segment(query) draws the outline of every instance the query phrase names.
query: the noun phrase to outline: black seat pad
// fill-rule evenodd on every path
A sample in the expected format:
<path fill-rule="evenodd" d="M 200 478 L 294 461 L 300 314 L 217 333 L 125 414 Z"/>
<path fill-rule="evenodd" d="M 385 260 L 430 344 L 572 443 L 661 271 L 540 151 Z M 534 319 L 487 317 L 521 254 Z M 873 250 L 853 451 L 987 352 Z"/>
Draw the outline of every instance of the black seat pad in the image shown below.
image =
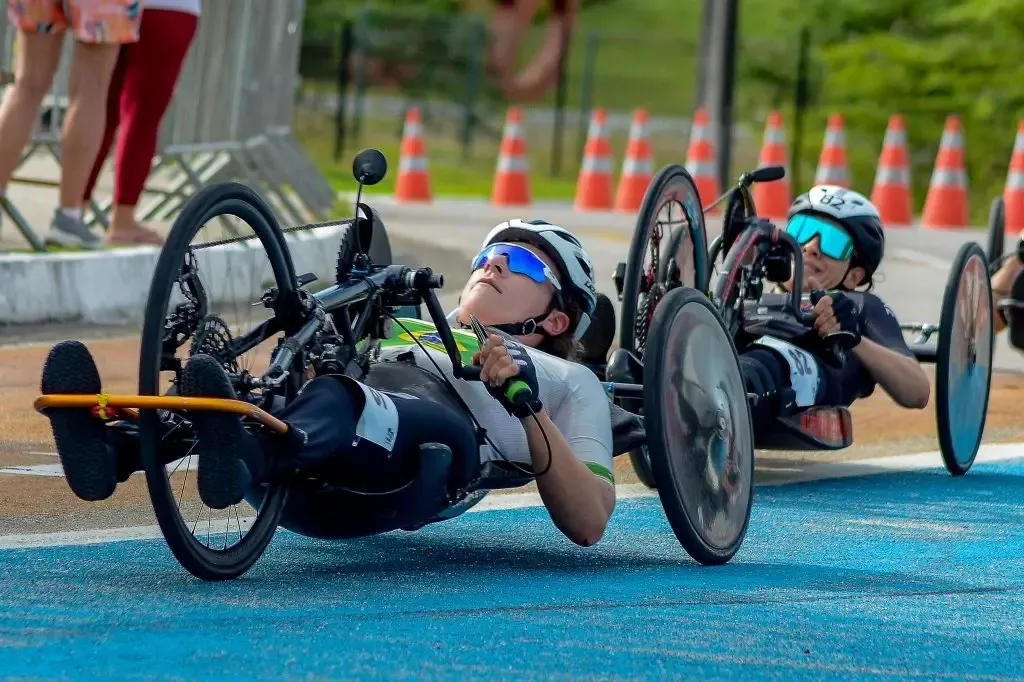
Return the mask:
<path fill-rule="evenodd" d="M 613 403 L 611 409 L 612 428 L 614 455 L 624 454 L 636 449 L 646 442 L 645 424 L 643 418 Z"/>

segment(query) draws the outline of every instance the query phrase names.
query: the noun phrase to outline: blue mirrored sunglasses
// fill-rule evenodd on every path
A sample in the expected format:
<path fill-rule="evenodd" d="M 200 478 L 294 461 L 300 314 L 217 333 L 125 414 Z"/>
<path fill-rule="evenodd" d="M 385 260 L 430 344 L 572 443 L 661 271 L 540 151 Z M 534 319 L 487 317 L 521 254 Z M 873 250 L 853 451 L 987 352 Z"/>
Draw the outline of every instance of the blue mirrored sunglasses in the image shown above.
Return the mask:
<path fill-rule="evenodd" d="M 800 245 L 808 243 L 815 237 L 819 237 L 820 250 L 823 255 L 836 260 L 845 261 L 851 257 L 853 252 L 853 240 L 847 231 L 841 227 L 818 216 L 807 214 L 798 214 L 789 220 L 786 230 Z"/>
<path fill-rule="evenodd" d="M 476 256 L 472 263 L 471 269 L 474 271 L 485 266 L 493 257 L 504 256 L 507 260 L 507 267 L 511 272 L 526 276 L 538 283 L 550 282 L 556 290 L 561 291 L 560 283 L 546 263 L 530 250 L 520 245 L 505 243 L 496 243 L 487 247 Z"/>

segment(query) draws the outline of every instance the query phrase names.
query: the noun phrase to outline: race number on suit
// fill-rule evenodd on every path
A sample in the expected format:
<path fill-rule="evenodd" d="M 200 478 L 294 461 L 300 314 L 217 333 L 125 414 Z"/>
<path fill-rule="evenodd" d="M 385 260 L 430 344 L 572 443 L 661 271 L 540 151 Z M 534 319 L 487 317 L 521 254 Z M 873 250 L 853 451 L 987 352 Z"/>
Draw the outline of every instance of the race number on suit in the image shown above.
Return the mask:
<path fill-rule="evenodd" d="M 394 446 L 398 428 L 398 413 L 394 402 L 389 396 L 366 385 L 358 383 L 365 396 L 365 404 L 360 418 L 356 426 L 356 436 L 361 439 L 367 440 L 381 447 L 390 452 Z"/>
<path fill-rule="evenodd" d="M 796 404 L 801 407 L 813 406 L 815 400 L 820 380 L 817 363 L 813 355 L 787 342 L 768 336 L 762 336 L 755 343 L 772 348 L 780 353 L 785 359 L 789 367 L 790 372 L 791 386 L 795 393 Z"/>

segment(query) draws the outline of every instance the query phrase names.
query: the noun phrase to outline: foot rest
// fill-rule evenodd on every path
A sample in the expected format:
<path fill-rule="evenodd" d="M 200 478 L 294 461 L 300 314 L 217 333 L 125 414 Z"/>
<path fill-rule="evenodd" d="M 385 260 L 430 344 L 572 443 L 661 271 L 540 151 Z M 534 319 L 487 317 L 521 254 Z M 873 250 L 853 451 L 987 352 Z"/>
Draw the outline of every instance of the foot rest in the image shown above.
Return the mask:
<path fill-rule="evenodd" d="M 40 412 L 50 409 L 71 408 L 96 408 L 97 417 L 102 418 L 100 412 L 114 413 L 125 410 L 152 409 L 159 409 L 181 411 L 213 411 L 230 412 L 254 419 L 275 432 L 283 434 L 288 431 L 288 425 L 260 408 L 245 401 L 228 399 L 172 396 L 173 395 L 155 396 L 95 394 L 87 395 L 64 394 L 40 395 L 33 403 L 34 409 Z"/>

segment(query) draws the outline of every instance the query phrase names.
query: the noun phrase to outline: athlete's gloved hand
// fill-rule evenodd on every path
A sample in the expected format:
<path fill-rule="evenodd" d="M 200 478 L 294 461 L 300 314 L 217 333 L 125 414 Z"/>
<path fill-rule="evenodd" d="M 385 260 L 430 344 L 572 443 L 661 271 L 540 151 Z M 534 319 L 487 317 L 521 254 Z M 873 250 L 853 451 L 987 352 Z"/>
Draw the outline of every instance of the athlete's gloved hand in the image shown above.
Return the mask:
<path fill-rule="evenodd" d="M 526 418 L 542 409 L 537 382 L 536 369 L 532 360 L 523 345 L 510 337 L 496 334 L 490 334 L 487 341 L 478 353 L 474 355 L 473 362 L 481 367 L 480 378 L 492 396 L 500 402 L 510 414 L 521 419 Z"/>
<path fill-rule="evenodd" d="M 828 293 L 820 289 L 815 289 L 810 292 L 810 299 L 814 307 L 814 327 L 817 333 L 824 339 L 837 340 L 840 346 L 844 348 L 853 348 L 861 342 L 861 330 L 859 320 L 859 313 L 853 300 L 841 292 L 834 292 Z"/>

